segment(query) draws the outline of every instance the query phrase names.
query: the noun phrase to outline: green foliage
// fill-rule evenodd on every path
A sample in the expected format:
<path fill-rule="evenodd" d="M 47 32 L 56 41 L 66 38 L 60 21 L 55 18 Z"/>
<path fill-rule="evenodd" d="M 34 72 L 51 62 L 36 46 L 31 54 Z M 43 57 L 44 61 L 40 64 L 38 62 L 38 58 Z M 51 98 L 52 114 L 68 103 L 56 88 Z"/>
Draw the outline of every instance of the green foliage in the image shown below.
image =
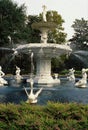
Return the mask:
<path fill-rule="evenodd" d="M 67 35 L 64 31 L 64 29 L 62 25 L 64 22 L 64 21 L 61 16 L 60 13 L 59 15 L 57 11 L 48 11 L 47 14 L 47 21 L 49 22 L 53 22 L 57 24 L 57 28 L 52 31 L 49 32 L 48 37 L 48 42 L 51 43 L 49 42 L 54 43 L 52 42 L 56 43 L 61 44 L 66 42 L 66 35 Z"/>
<path fill-rule="evenodd" d="M 88 20 L 84 20 L 84 18 L 80 19 L 82 20 L 77 19 L 75 20 L 72 26 L 75 32 L 72 39 L 70 39 L 70 40 L 72 44 L 71 44 L 73 47 L 73 49 L 82 49 L 83 50 L 88 49 L 87 45 L 88 47 L 87 43 L 88 45 Z"/>
<path fill-rule="evenodd" d="M 41 20 L 39 16 L 35 15 L 29 15 L 27 19 L 27 24 L 25 29 L 27 32 L 26 33 L 27 37 L 27 41 L 31 43 L 39 43 L 40 41 L 40 31 L 32 28 L 32 24 L 37 22 L 41 22 L 39 21 Z"/>
<path fill-rule="evenodd" d="M 56 58 L 52 58 L 52 62 L 51 60 L 52 66 L 52 72 L 57 73 L 61 71 L 65 68 L 65 65 L 66 55 L 61 55 L 60 57 Z"/>
<path fill-rule="evenodd" d="M 20 35 L 22 28 L 24 28 L 25 24 L 26 17 L 25 12 L 25 7 L 26 6 L 22 5 L 20 7 L 15 3 L 14 3 L 10 0 L 0 0 L 0 46 L 3 46 L 3 44 L 9 43 L 8 35 L 9 36 L 11 37 L 11 44 L 12 42 L 16 42 L 21 38 L 22 38 Z"/>
<path fill-rule="evenodd" d="M 46 106 L 33 105 L 22 102 L 20 105 L 10 104 L 4 105 L 6 104 L 0 104 L 0 130 L 8 129 L 11 130 L 22 130 L 24 127 L 24 130 L 74 130 L 87 130 L 88 126 L 88 105 L 79 104 L 75 103 L 71 103 L 67 104 L 68 103 L 62 104 L 64 103 L 58 103 L 48 102 Z"/>

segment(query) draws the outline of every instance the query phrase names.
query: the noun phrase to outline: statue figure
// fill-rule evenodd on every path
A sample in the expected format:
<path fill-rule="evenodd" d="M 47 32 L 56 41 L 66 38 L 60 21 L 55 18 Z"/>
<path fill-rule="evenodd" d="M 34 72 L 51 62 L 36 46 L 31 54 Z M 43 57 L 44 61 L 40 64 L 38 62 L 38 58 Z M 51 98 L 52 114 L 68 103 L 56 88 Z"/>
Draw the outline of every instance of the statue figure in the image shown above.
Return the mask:
<path fill-rule="evenodd" d="M 5 76 L 5 73 L 2 71 L 2 67 L 0 65 L 0 86 L 4 86 L 2 85 L 7 84 L 9 83 L 3 78 L 1 77 Z"/>
<path fill-rule="evenodd" d="M 16 66 L 16 75 L 19 76 L 21 71 L 20 68 Z"/>
<path fill-rule="evenodd" d="M 29 94 L 24 86 L 24 89 L 26 93 L 28 98 L 26 102 L 29 103 L 37 103 L 38 100 L 37 99 L 43 88 L 40 88 L 34 95 L 33 90 L 33 80 L 31 78 L 30 83 L 31 90 Z"/>
<path fill-rule="evenodd" d="M 56 79 L 58 79 L 58 73 L 54 73 L 55 80 Z"/>
<path fill-rule="evenodd" d="M 21 78 L 22 80 L 23 78 L 20 74 L 21 71 L 19 67 L 16 66 L 16 73 L 15 78 L 19 84 L 21 82 Z"/>
<path fill-rule="evenodd" d="M 2 67 L 0 65 L 0 78 L 4 76 L 6 74 L 2 71 Z"/>
<path fill-rule="evenodd" d="M 46 18 L 46 6 L 44 5 L 42 6 L 43 10 L 43 21 L 46 22 L 47 21 Z"/>
<path fill-rule="evenodd" d="M 47 33 L 44 33 L 40 34 L 41 38 L 41 43 L 47 43 Z"/>
<path fill-rule="evenodd" d="M 76 71 L 72 68 L 73 69 L 69 69 L 69 73 L 68 74 L 67 79 L 69 79 L 69 81 L 75 82 L 75 76 L 74 73 Z"/>
<path fill-rule="evenodd" d="M 85 88 L 87 83 L 87 73 L 86 73 L 88 70 L 88 69 L 83 68 L 82 71 L 82 79 L 80 79 L 77 83 L 76 81 L 75 86 L 83 88 Z"/>
<path fill-rule="evenodd" d="M 12 39 L 11 36 L 8 36 L 9 43 L 12 43 Z"/>

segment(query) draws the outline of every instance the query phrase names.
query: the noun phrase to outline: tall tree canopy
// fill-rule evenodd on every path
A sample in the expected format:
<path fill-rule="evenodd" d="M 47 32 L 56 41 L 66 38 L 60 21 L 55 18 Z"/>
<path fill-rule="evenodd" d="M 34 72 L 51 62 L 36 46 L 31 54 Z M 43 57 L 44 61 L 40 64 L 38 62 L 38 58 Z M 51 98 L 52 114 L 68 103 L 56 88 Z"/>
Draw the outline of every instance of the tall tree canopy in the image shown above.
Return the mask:
<path fill-rule="evenodd" d="M 60 13 L 59 15 L 57 11 L 48 11 L 47 14 L 47 21 L 49 22 L 53 22 L 57 24 L 57 28 L 52 31 L 49 32 L 48 38 L 48 42 L 54 42 L 60 44 L 67 42 L 66 41 L 66 37 L 67 35 L 64 31 L 64 29 L 62 25 L 63 25 L 64 21 L 61 16 Z"/>
<path fill-rule="evenodd" d="M 20 39 L 22 38 L 21 35 L 20 36 L 22 30 L 25 25 L 26 18 L 26 14 L 25 10 L 26 12 L 25 8 L 26 9 L 24 5 L 21 5 L 20 7 L 15 3 L 14 3 L 10 0 L 0 0 L 0 46 L 2 46 L 7 43 L 14 41 L 16 41 L 16 42 Z"/>
<path fill-rule="evenodd" d="M 75 32 L 72 38 L 73 39 L 70 39 L 71 42 L 73 47 L 76 49 L 88 49 L 87 45 L 88 47 L 87 43 L 88 45 L 88 20 L 84 20 L 84 18 L 80 19 L 82 20 L 77 19 L 75 20 L 72 26 Z"/>
<path fill-rule="evenodd" d="M 38 30 L 32 29 L 32 25 L 33 23 L 41 21 L 40 17 L 36 15 L 29 15 L 27 18 L 27 23 L 24 31 L 23 34 L 23 36 L 25 32 L 25 39 L 27 42 L 34 43 L 39 43 L 40 41 L 40 31 Z"/>

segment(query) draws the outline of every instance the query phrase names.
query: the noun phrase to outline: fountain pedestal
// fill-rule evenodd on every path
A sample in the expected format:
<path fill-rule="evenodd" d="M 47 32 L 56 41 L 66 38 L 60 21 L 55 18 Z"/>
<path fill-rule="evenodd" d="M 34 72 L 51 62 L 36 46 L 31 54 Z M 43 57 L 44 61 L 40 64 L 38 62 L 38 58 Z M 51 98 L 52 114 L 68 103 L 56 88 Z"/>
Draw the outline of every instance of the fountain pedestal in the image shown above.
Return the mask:
<path fill-rule="evenodd" d="M 46 58 L 44 57 L 40 58 L 38 57 L 36 64 L 37 64 L 36 67 L 37 67 L 36 70 L 36 77 L 34 79 L 34 83 L 43 84 L 47 84 L 55 82 L 54 81 L 54 80 L 51 75 L 51 59 L 50 58 Z"/>

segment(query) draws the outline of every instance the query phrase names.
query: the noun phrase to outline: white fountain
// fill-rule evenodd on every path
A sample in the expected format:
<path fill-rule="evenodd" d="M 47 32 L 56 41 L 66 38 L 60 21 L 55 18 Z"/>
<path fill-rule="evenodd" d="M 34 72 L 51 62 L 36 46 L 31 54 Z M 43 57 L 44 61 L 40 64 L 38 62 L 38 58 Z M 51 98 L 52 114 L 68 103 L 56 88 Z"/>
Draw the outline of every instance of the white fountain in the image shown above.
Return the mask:
<path fill-rule="evenodd" d="M 17 65 L 16 68 L 16 72 L 15 79 L 17 83 L 21 83 L 21 82 L 23 78 L 20 73 L 21 71 L 19 67 Z"/>
<path fill-rule="evenodd" d="M 3 78 L 5 75 L 6 74 L 2 71 L 2 67 L 0 65 L 0 86 L 4 86 L 4 85 L 9 83 Z"/>
<path fill-rule="evenodd" d="M 51 22 L 47 22 L 46 15 L 46 6 L 43 6 L 43 20 L 42 22 L 34 23 L 32 24 L 32 28 L 35 29 L 40 30 L 41 32 L 41 43 L 31 43 L 23 45 L 19 45 L 16 49 L 18 51 L 23 51 L 28 50 L 28 49 L 32 51 L 35 59 L 36 59 L 36 74 L 34 79 L 33 80 L 34 83 L 39 84 L 47 84 L 60 83 L 60 82 L 59 78 L 58 80 L 53 79 L 53 77 L 51 75 L 51 59 L 54 57 L 58 57 L 63 54 L 68 54 L 72 51 L 70 47 L 67 45 L 61 45 L 57 44 L 47 43 L 47 39 L 48 31 L 56 28 L 58 26 L 55 23 Z"/>
<path fill-rule="evenodd" d="M 72 82 L 75 82 L 75 75 L 74 74 L 75 70 L 72 68 L 73 69 L 69 69 L 69 73 L 68 74 L 67 79 Z"/>
<path fill-rule="evenodd" d="M 88 87 L 87 86 L 87 73 L 86 73 L 88 70 L 88 69 L 83 68 L 82 71 L 82 79 L 75 83 L 75 86 L 82 88 Z"/>

